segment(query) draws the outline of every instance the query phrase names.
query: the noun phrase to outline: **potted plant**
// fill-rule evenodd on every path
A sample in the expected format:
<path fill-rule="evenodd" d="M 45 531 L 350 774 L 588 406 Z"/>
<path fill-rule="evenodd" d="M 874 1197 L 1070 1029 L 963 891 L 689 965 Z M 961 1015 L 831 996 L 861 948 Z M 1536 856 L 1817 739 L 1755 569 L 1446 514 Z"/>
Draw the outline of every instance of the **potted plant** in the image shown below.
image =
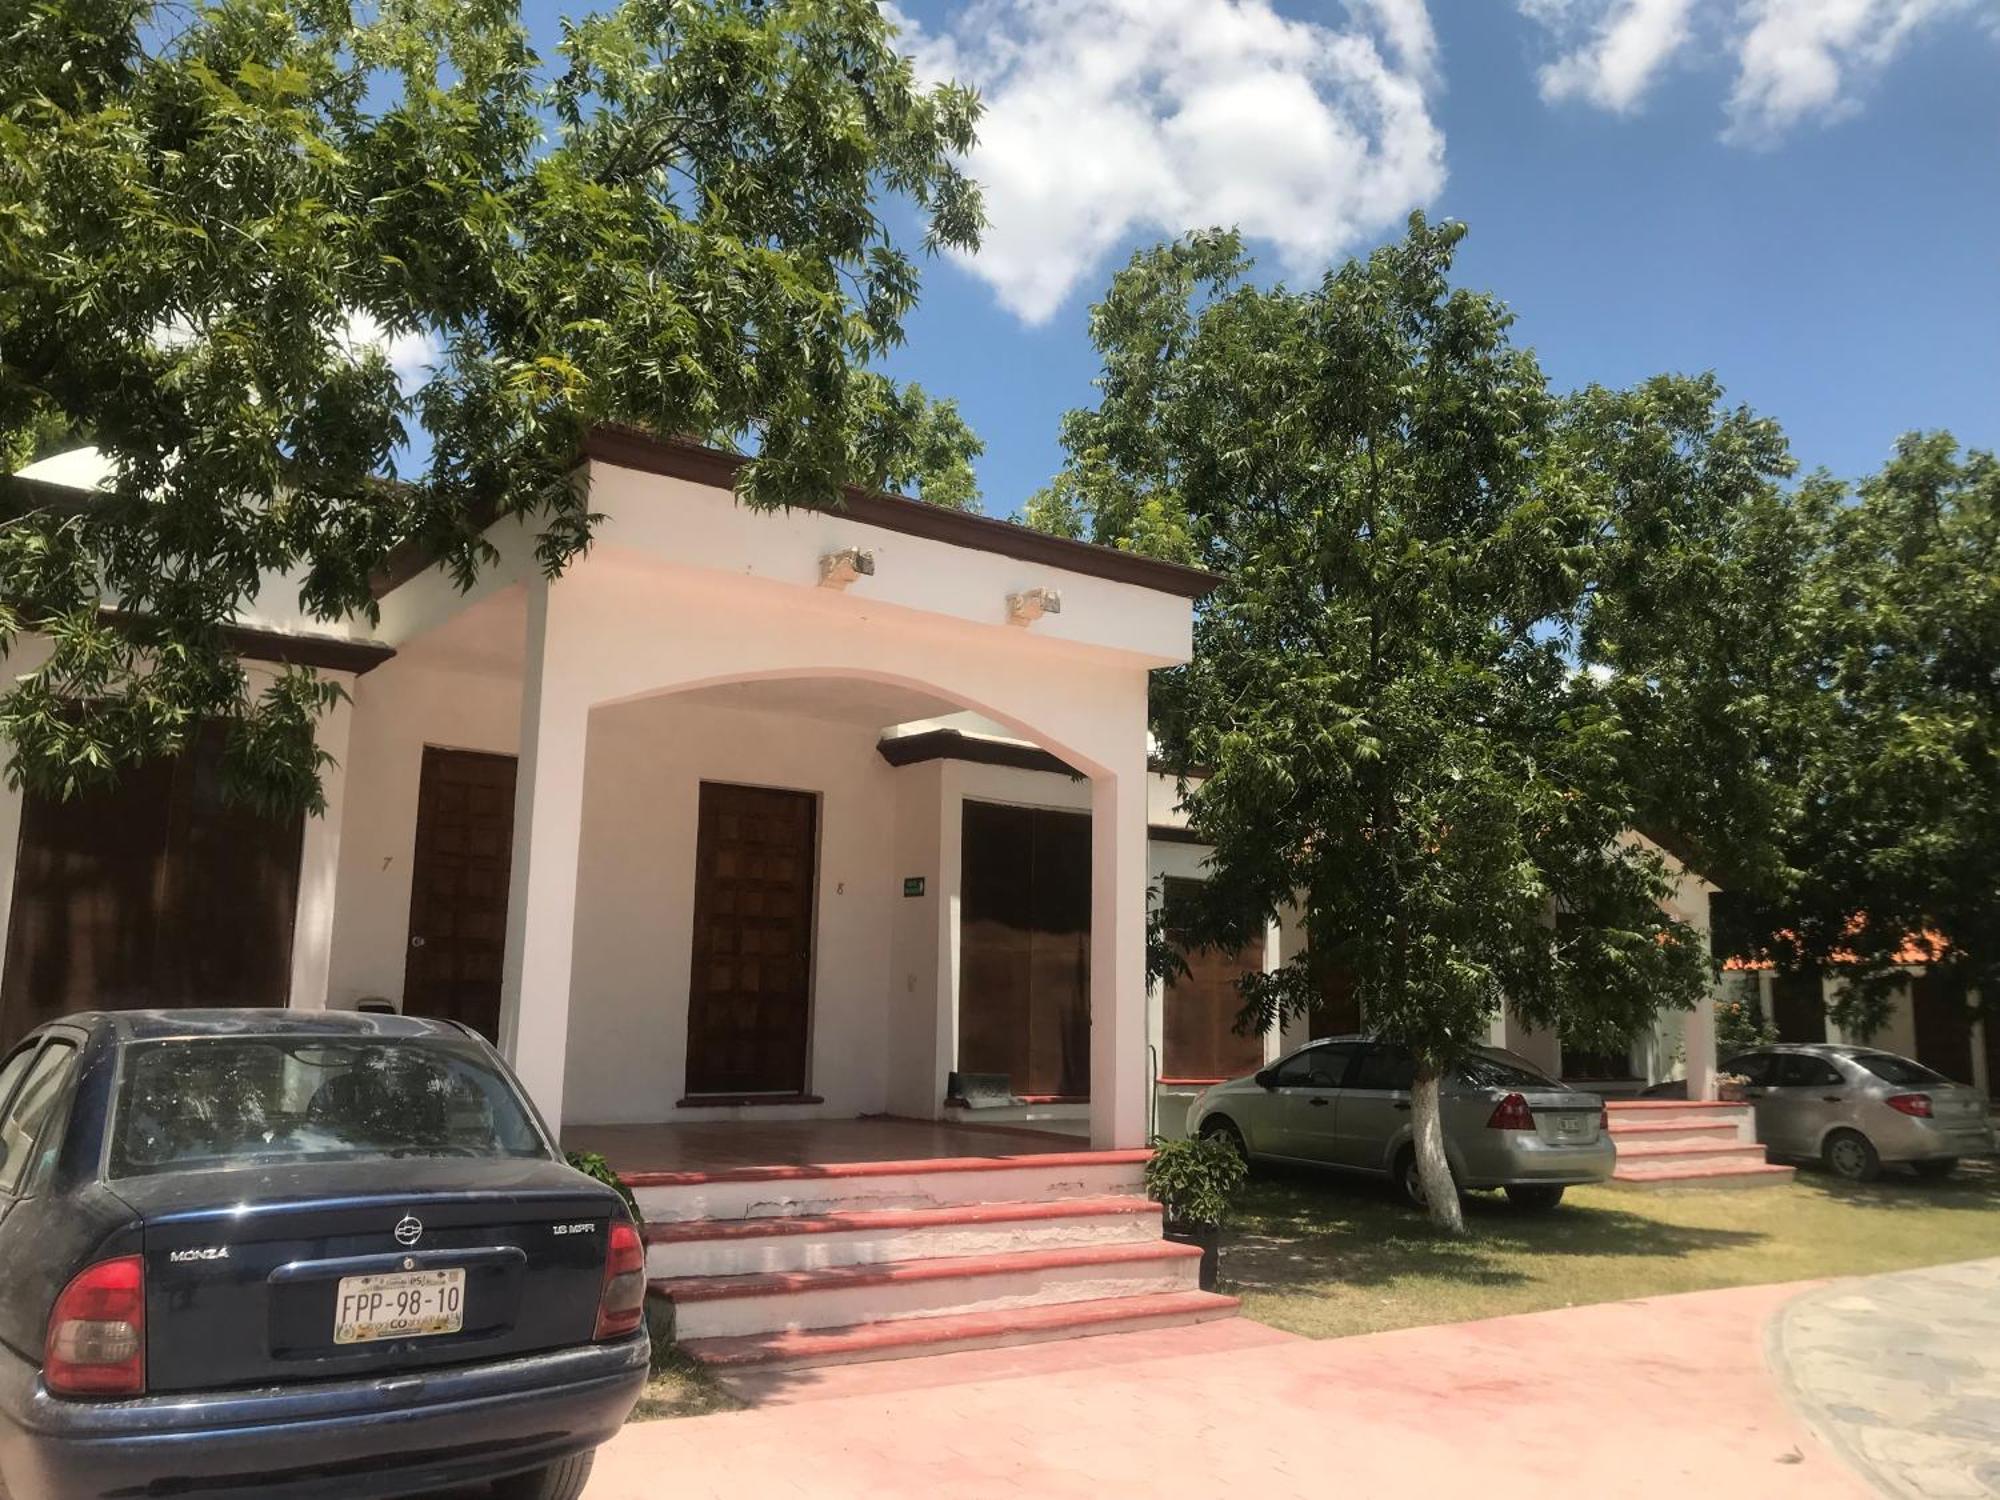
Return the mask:
<path fill-rule="evenodd" d="M 1162 1205 L 1166 1239 L 1200 1247 L 1202 1254 L 1199 1285 L 1203 1291 L 1214 1291 L 1218 1277 L 1221 1228 L 1230 1210 L 1232 1197 L 1247 1175 L 1247 1166 L 1233 1144 L 1223 1136 L 1202 1139 L 1156 1139 L 1144 1176 L 1149 1197 Z"/>
<path fill-rule="evenodd" d="M 1714 1080 L 1717 1100 L 1727 1102 L 1743 1102 L 1746 1098 L 1745 1092 L 1750 1080 L 1743 1075 L 1728 1073 L 1718 1073 Z"/>

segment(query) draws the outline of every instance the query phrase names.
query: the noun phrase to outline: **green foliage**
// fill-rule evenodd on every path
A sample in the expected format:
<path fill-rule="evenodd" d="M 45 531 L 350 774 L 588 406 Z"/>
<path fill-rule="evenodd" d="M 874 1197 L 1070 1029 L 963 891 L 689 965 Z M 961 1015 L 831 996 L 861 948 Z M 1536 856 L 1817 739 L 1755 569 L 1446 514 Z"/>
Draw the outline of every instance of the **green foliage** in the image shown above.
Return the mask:
<path fill-rule="evenodd" d="M 1308 1011 L 1330 971 L 1351 975 L 1371 1026 L 1407 1044 L 1436 1072 L 1481 1040 L 1504 995 L 1530 1024 L 1624 1035 L 1699 993 L 1708 972 L 1697 936 L 1662 913 L 1663 863 L 1622 838 L 1633 814 L 1626 721 L 1597 678 L 1571 670 L 1605 516 L 1588 488 L 1563 472 L 1559 410 L 1532 355 L 1509 342 L 1510 314 L 1491 297 L 1451 288 L 1448 274 L 1463 228 L 1415 218 L 1407 238 L 1300 291 L 1244 285 L 1242 249 L 1232 235 L 1204 235 L 1134 257 L 1092 319 L 1105 361 L 1100 406 L 1065 420 L 1069 462 L 1044 504 L 1096 539 L 1200 561 L 1226 580 L 1199 615 L 1195 664 L 1162 682 L 1157 705 L 1164 747 L 1179 764 L 1213 768 L 1187 795 L 1192 829 L 1216 848 L 1213 880 L 1178 925 L 1211 942 L 1240 943 L 1300 894 L 1310 956 L 1244 982 L 1253 1026 Z"/>
<path fill-rule="evenodd" d="M 1234 1195 L 1247 1177 L 1247 1165 L 1230 1140 L 1219 1136 L 1207 1138 L 1157 1139 L 1151 1144 L 1153 1153 L 1144 1171 L 1149 1198 L 1161 1204 L 1168 1222 L 1195 1225 L 1219 1225 L 1227 1219 Z"/>
<path fill-rule="evenodd" d="M 1777 1027 L 1764 1016 L 1759 1002 L 1754 998 L 1718 998 L 1713 1009 L 1718 1053 L 1724 1060 L 1740 1052 L 1773 1043 L 1777 1040 Z"/>
<path fill-rule="evenodd" d="M 1842 1026 L 1865 1034 L 1880 1027 L 1903 960 L 1930 956 L 1932 969 L 1951 989 L 1980 993 L 1990 1018 L 2000 989 L 2000 882 L 1994 879 L 1993 851 L 2000 845 L 2000 462 L 1984 451 L 1962 452 L 1947 433 L 1904 437 L 1890 462 L 1830 512 L 1827 546 L 1801 600 L 1824 687 L 1818 732 L 1799 759 L 1803 809 L 1794 826 L 1789 858 L 1799 876 L 1766 913 L 1771 947 L 1786 960 L 1834 969 L 1848 980 L 1833 1008 Z"/>
<path fill-rule="evenodd" d="M 1197 615 L 1195 662 L 1159 681 L 1155 704 L 1163 749 L 1176 764 L 1208 769 L 1185 793 L 1192 831 L 1215 848 L 1210 882 L 1174 924 L 1198 940 L 1236 946 L 1297 899 L 1307 941 L 1301 957 L 1243 982 L 1248 1027 L 1309 1012 L 1335 974 L 1352 982 L 1370 1027 L 1414 1051 L 1421 1086 L 1483 1040 L 1504 998 L 1528 1024 L 1580 1036 L 1626 1036 L 1700 995 L 1710 975 L 1701 936 L 1662 910 L 1672 886 L 1663 860 L 1628 837 L 1643 789 L 1631 699 L 1577 666 L 1596 591 L 1621 554 L 1603 544 L 1619 523 L 1608 487 L 1577 471 L 1569 424 L 1532 354 L 1510 342 L 1511 314 L 1494 298 L 1450 285 L 1462 227 L 1414 217 L 1406 238 L 1299 291 L 1246 284 L 1240 242 L 1210 234 L 1136 255 L 1092 317 L 1104 363 L 1098 407 L 1065 419 L 1066 467 L 1033 512 L 1058 529 L 1206 566 L 1225 580 Z M 1434 1093 L 1418 1088 L 1420 1128 L 1435 1131 Z M 1433 1189 L 1434 1212 L 1455 1219 L 1456 1194 Z"/>
<path fill-rule="evenodd" d="M 317 765 L 292 728 L 311 691 L 254 692 L 221 631 L 273 574 L 290 575 L 306 611 L 325 621 L 373 614 L 369 579 L 397 543 L 422 543 L 465 585 L 493 558 L 482 532 L 495 515 L 528 517 L 552 575 L 588 546 L 594 517 L 569 471 L 581 434 L 603 420 L 733 444 L 754 455 L 738 484 L 751 505 L 827 505 L 845 482 L 894 484 L 950 505 L 971 504 L 974 440 L 953 405 L 897 388 L 867 367 L 898 342 L 918 291 L 916 266 L 887 225 L 913 215 L 928 249 L 973 246 L 982 221 L 978 192 L 953 163 L 973 143 L 979 101 L 965 88 L 919 84 L 873 0 L 630 0 L 568 24 L 552 59 L 534 54 L 514 0 L 221 0 L 172 10 L 141 0 L 0 0 L 0 451 L 12 467 L 46 449 L 55 433 L 89 434 L 113 462 L 111 488 L 78 516 L 16 492 L 0 513 L 0 646 L 29 631 L 54 643 L 49 666 L 0 708 L 17 778 L 63 794 L 182 741 L 205 718 L 238 722 L 245 755 L 278 759 L 249 779 L 269 794 L 311 795 Z M 383 336 L 422 356 L 393 368 Z"/>
<path fill-rule="evenodd" d="M 644 1219 L 631 1188 L 601 1154 L 593 1152 L 567 1152 L 566 1157 L 569 1166 L 584 1175 L 614 1188 L 625 1202 L 635 1225 L 643 1226 Z"/>

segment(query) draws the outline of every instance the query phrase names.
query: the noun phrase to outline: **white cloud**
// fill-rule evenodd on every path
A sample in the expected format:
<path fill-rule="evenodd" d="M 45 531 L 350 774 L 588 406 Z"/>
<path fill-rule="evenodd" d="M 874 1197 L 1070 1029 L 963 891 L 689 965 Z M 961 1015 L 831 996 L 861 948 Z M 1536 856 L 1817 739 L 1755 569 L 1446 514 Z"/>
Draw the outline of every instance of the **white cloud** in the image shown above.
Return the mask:
<path fill-rule="evenodd" d="M 1625 112 L 1636 107 L 1663 67 L 1688 42 L 1694 0 L 1614 0 L 1599 6 L 1543 0 L 1523 0 L 1523 7 L 1558 33 L 1566 50 L 1539 71 L 1542 96 L 1552 102 L 1577 97 L 1612 111 Z"/>
<path fill-rule="evenodd" d="M 350 313 L 340 336 L 341 343 L 353 355 L 378 348 L 384 353 L 401 386 L 406 393 L 421 383 L 442 352 L 437 337 L 425 329 L 391 335 L 387 334 L 381 322 L 365 311 L 357 310 Z"/>
<path fill-rule="evenodd" d="M 1431 199 L 1444 185 L 1443 138 L 1430 113 L 1427 91 L 1436 77 L 1436 42 L 1424 0 L 1350 0 L 1342 25 L 1287 19 L 1266 0 L 975 0 L 941 33 L 926 33 L 905 17 L 896 18 L 922 72 L 975 84 L 988 104 L 969 169 L 983 187 L 990 226 L 968 267 L 992 285 L 1004 305 L 1028 322 L 1043 322 L 1133 234 L 1168 235 L 1208 225 L 1233 225 L 1275 248 L 1288 273 L 1311 275 L 1342 249 Z"/>
<path fill-rule="evenodd" d="M 1768 141 L 1809 119 L 1833 119 L 1857 109 L 1868 80 L 1890 62 L 1913 32 L 1940 17 L 1977 8 L 1990 17 L 2000 14 L 2000 0 L 1515 0 L 1519 10 L 1547 30 L 1557 54 L 1540 72 L 1542 94 L 1551 101 L 1580 99 L 1620 113 L 1636 109 L 1672 62 L 1689 51 L 1727 56 L 1737 73 L 1728 107 L 1728 138 L 1749 144 Z"/>
<path fill-rule="evenodd" d="M 1962 8 L 1958 0 L 1746 0 L 1743 18 L 1747 25 L 1740 42 L 1741 68 L 1730 104 L 1732 138 L 1755 140 L 1777 133 L 1810 114 L 1839 115 L 1859 107 L 1853 92 L 1856 81 L 1886 65 L 1915 28 L 1949 11 Z"/>

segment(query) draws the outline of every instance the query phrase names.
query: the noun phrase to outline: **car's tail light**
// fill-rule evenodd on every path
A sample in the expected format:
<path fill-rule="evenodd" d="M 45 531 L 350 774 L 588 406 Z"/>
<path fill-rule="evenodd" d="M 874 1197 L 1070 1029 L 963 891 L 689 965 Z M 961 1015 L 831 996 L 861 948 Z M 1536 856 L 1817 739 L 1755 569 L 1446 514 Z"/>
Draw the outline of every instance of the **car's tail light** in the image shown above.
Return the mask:
<path fill-rule="evenodd" d="M 1917 1093 L 1890 1096 L 1884 1101 L 1889 1107 L 1911 1117 L 1928 1119 L 1933 1117 L 1933 1104 L 1929 1095 Z"/>
<path fill-rule="evenodd" d="M 75 1277 L 57 1299 L 49 1321 L 44 1357 L 43 1380 L 49 1392 L 60 1395 L 121 1396 L 144 1394 L 145 1303 L 143 1261 L 137 1255 L 95 1263 Z"/>
<path fill-rule="evenodd" d="M 645 1247 L 638 1231 L 631 1223 L 620 1221 L 612 1225 L 595 1336 L 599 1340 L 621 1337 L 630 1333 L 643 1321 L 647 1291 Z"/>
<path fill-rule="evenodd" d="M 1525 1098 L 1520 1093 L 1509 1093 L 1498 1103 L 1487 1122 L 1487 1128 L 1501 1130 L 1532 1130 L 1536 1128 L 1532 1113 Z"/>
<path fill-rule="evenodd" d="M 1608 1134 L 1610 1127 L 1608 1108 L 1608 1104 L 1601 1106 L 1600 1115 L 1600 1131 Z"/>

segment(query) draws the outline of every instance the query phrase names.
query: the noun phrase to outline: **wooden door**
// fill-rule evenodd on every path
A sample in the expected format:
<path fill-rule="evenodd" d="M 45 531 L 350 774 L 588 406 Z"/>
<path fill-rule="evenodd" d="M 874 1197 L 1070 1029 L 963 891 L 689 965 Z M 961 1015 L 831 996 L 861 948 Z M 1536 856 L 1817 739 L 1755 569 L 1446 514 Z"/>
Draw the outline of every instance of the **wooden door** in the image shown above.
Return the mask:
<path fill-rule="evenodd" d="M 1318 994 L 1309 1010 L 1308 1027 L 1312 1039 L 1321 1039 L 1355 1034 L 1362 1030 L 1362 1008 L 1352 972 L 1328 963 L 1318 966 Z"/>
<path fill-rule="evenodd" d="M 405 1014 L 460 1021 L 498 1042 L 515 796 L 515 757 L 426 746 L 422 759 L 403 1001 Z"/>
<path fill-rule="evenodd" d="M 700 787 L 688 1026 L 687 1093 L 691 1096 L 799 1095 L 807 1090 L 816 864 L 816 798 L 811 793 L 705 782 Z"/>
<path fill-rule="evenodd" d="M 1779 1041 L 1790 1043 L 1823 1043 L 1827 1037 L 1827 1017 L 1822 978 L 1816 970 L 1800 973 L 1780 973 L 1773 977 L 1771 1019 L 1777 1029 Z"/>
<path fill-rule="evenodd" d="M 1163 996 L 1163 1077 L 1183 1079 L 1231 1078 L 1255 1072 L 1264 1064 L 1264 1039 L 1260 1033 L 1239 1034 L 1234 1027 L 1245 1000 L 1238 983 L 1245 975 L 1263 970 L 1263 943 L 1253 942 L 1231 953 L 1217 948 L 1181 950 L 1188 971 L 1165 985 Z M 1175 878 L 1165 882 L 1170 911 L 1183 889 L 1200 885 L 1197 881 Z"/>
<path fill-rule="evenodd" d="M 291 951 L 303 817 L 265 818 L 225 795 L 222 774 L 225 732 L 214 726 L 202 732 L 184 754 L 123 771 L 115 783 L 65 801 L 29 794 L 24 798 L 4 974 L 0 987 L 0 1049 L 47 1019 L 83 1010 L 215 1006 L 281 1007 L 289 1003 Z"/>
<path fill-rule="evenodd" d="M 1917 1060 L 1961 1084 L 1972 1082 L 1971 1014 L 1965 988 L 1956 982 L 1928 974 L 1913 978 L 1910 986 Z"/>
<path fill-rule="evenodd" d="M 967 801 L 963 812 L 962 853 L 959 1070 L 1006 1075 L 1015 1093 L 1025 1096 L 1080 1099 L 1088 1096 L 1090 1063 L 1090 821 L 1088 815 Z"/>

